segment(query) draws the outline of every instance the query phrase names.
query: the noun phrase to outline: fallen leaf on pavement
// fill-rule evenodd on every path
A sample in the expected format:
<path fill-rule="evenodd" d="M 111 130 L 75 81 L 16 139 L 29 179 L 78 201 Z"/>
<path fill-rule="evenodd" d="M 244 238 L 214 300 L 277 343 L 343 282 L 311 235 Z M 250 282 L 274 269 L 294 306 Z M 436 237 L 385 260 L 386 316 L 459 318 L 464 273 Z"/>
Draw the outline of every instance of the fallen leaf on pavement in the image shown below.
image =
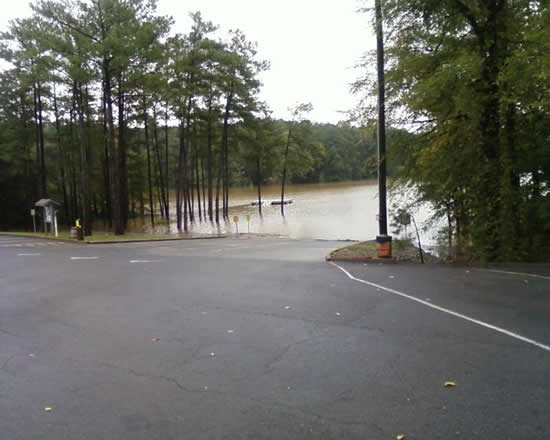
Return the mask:
<path fill-rule="evenodd" d="M 444 382 L 444 387 L 456 387 L 456 383 L 451 381 L 448 381 Z"/>
<path fill-rule="evenodd" d="M 154 342 L 158 342 L 161 340 L 158 338 L 153 338 L 152 341 Z"/>
<path fill-rule="evenodd" d="M 51 412 L 52 410 L 52 408 L 50 407 L 45 407 L 44 410 L 46 412 Z"/>
<path fill-rule="evenodd" d="M 396 278 L 392 275 L 390 275 L 389 278 L 391 279 Z"/>
<path fill-rule="evenodd" d="M 403 440 L 405 439 L 405 435 L 401 434 L 396 436 L 396 440 Z"/>

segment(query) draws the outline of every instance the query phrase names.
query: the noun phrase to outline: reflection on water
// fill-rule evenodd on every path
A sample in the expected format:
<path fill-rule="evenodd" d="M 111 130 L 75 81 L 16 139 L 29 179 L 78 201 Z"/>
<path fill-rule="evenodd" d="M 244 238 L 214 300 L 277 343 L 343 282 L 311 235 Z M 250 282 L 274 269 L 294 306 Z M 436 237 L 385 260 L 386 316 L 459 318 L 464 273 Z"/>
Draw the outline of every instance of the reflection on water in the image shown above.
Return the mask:
<path fill-rule="evenodd" d="M 261 217 L 256 206 L 250 204 L 257 200 L 256 187 L 232 188 L 230 194 L 230 220 L 226 221 L 220 220 L 219 224 L 205 220 L 198 220 L 198 210 L 195 211 L 196 219 L 190 226 L 190 233 L 230 233 L 236 231 L 232 218 L 239 215 L 239 232 L 261 233 L 286 235 L 292 238 L 308 238 L 338 240 L 342 239 L 361 240 L 373 239 L 377 235 L 378 227 L 376 216 L 378 209 L 377 186 L 375 181 L 356 181 L 354 182 L 311 184 L 288 185 L 285 190 L 285 198 L 294 200 L 293 204 L 285 206 L 285 216 L 281 217 L 280 206 L 263 206 Z M 129 232 L 177 232 L 175 216 L 173 215 L 169 224 L 160 219 L 152 229 L 149 217 L 132 220 L 129 225 Z M 280 186 L 269 186 L 262 189 L 262 200 L 280 200 Z M 416 215 L 419 226 L 429 215 L 429 209 L 422 209 Z M 246 215 L 251 215 L 250 224 L 246 220 Z M 171 206 L 171 213 L 175 215 L 175 207 Z M 388 206 L 393 204 L 390 198 Z"/>

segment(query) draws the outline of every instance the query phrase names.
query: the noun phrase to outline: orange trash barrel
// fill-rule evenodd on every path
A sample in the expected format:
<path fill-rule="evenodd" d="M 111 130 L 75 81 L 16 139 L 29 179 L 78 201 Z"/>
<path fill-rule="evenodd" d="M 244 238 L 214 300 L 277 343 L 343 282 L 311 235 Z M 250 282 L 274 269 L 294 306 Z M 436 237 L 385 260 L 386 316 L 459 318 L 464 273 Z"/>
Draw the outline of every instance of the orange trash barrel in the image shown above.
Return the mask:
<path fill-rule="evenodd" d="M 376 241 L 377 255 L 380 258 L 392 258 L 392 237 L 385 235 L 381 235 L 376 237 Z"/>

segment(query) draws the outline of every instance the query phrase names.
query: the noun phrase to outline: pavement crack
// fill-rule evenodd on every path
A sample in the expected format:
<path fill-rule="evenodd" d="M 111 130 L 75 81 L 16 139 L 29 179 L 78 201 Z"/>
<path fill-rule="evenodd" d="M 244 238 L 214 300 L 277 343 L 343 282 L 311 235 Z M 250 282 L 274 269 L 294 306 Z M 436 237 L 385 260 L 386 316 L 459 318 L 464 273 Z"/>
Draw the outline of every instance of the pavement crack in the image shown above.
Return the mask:
<path fill-rule="evenodd" d="M 0 333 L 8 335 L 13 337 L 17 337 L 17 335 L 10 332 L 2 328 L 0 328 Z"/>
<path fill-rule="evenodd" d="M 135 369 L 131 368 L 120 367 L 116 365 L 108 363 L 103 362 L 98 365 L 109 368 L 120 370 L 127 373 L 127 374 L 135 377 L 142 378 L 164 381 L 176 386 L 180 390 L 189 393 L 211 393 L 224 394 L 218 391 L 208 389 L 207 391 L 203 388 L 192 388 L 187 386 L 183 384 L 173 377 L 162 375 L 158 375 L 139 371 Z"/>
<path fill-rule="evenodd" d="M 362 426 L 373 425 L 364 421 L 351 419 L 345 420 L 337 417 L 327 416 L 311 410 L 301 408 L 270 399 L 263 399 L 247 396 L 237 393 L 242 398 L 264 406 L 268 405 L 271 407 L 278 407 L 287 411 L 296 412 L 300 413 L 301 415 L 315 418 L 335 424 L 343 426 Z"/>
<path fill-rule="evenodd" d="M 266 372 L 272 370 L 273 366 L 277 363 L 281 361 L 289 352 L 292 348 L 296 346 L 312 340 L 314 336 L 305 338 L 287 345 L 281 349 L 279 353 L 272 358 L 265 364 L 264 369 Z"/>
<path fill-rule="evenodd" d="M 5 370 L 8 365 L 11 361 L 17 357 L 17 355 L 12 355 L 6 359 L 2 364 L 0 367 L 0 370 L 2 371 L 9 372 Z"/>

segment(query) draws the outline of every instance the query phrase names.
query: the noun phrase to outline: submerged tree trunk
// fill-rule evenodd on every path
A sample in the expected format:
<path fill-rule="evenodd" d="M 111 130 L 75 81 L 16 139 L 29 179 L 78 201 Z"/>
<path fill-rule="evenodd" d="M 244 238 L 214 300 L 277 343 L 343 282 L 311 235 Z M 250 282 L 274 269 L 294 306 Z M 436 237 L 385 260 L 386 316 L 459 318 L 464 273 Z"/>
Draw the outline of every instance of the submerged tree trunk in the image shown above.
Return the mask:
<path fill-rule="evenodd" d="M 161 208 L 160 210 L 162 215 L 168 217 L 168 204 L 166 196 L 166 189 L 164 181 L 165 176 L 164 175 L 161 156 L 161 149 L 159 143 L 157 125 L 157 117 L 156 108 L 153 104 L 153 131 L 155 151 L 157 160 L 157 167 L 159 178 L 159 185 L 158 185 L 160 192 Z"/>
<path fill-rule="evenodd" d="M 228 218 L 229 190 L 229 170 L 228 159 L 229 155 L 228 150 L 229 140 L 228 142 L 229 130 L 229 126 L 228 128 L 230 109 L 232 104 L 233 98 L 233 94 L 231 91 L 228 95 L 225 108 L 223 125 L 222 140 L 222 161 L 221 165 L 223 166 L 223 214 L 224 218 Z"/>
<path fill-rule="evenodd" d="M 182 231 L 182 213 L 183 195 L 184 156 L 185 143 L 184 142 L 184 118 L 182 117 L 180 118 L 179 137 L 179 147 L 178 162 L 176 176 L 176 209 L 177 227 L 178 231 Z"/>
<path fill-rule="evenodd" d="M 207 127 L 207 168 L 208 190 L 208 215 L 211 222 L 213 219 L 213 156 L 212 147 L 213 139 L 211 115 L 212 108 L 212 104 L 210 101 L 209 105 Z"/>
<path fill-rule="evenodd" d="M 289 130 L 286 144 L 285 149 L 283 167 L 282 179 L 281 188 L 281 215 L 285 216 L 284 215 L 284 198 L 285 186 L 287 174 L 287 161 L 289 152 L 289 148 L 292 134 L 292 128 L 293 122 L 290 122 Z"/>
<path fill-rule="evenodd" d="M 216 223 L 219 223 L 219 205 L 220 189 L 222 173 L 222 168 L 221 163 L 218 167 L 216 186 L 215 208 L 215 219 Z"/>
<path fill-rule="evenodd" d="M 196 151 L 195 162 L 195 176 L 196 180 L 195 181 L 196 184 L 197 202 L 199 217 L 199 219 L 202 220 L 202 216 L 201 197 L 200 176 L 199 171 L 199 164 L 200 160 Z"/>
<path fill-rule="evenodd" d="M 256 166 L 257 164 L 257 186 L 258 202 L 258 206 L 260 217 L 262 216 L 262 208 L 261 187 L 262 180 L 261 165 L 261 161 L 259 157 L 258 156 Z"/>

